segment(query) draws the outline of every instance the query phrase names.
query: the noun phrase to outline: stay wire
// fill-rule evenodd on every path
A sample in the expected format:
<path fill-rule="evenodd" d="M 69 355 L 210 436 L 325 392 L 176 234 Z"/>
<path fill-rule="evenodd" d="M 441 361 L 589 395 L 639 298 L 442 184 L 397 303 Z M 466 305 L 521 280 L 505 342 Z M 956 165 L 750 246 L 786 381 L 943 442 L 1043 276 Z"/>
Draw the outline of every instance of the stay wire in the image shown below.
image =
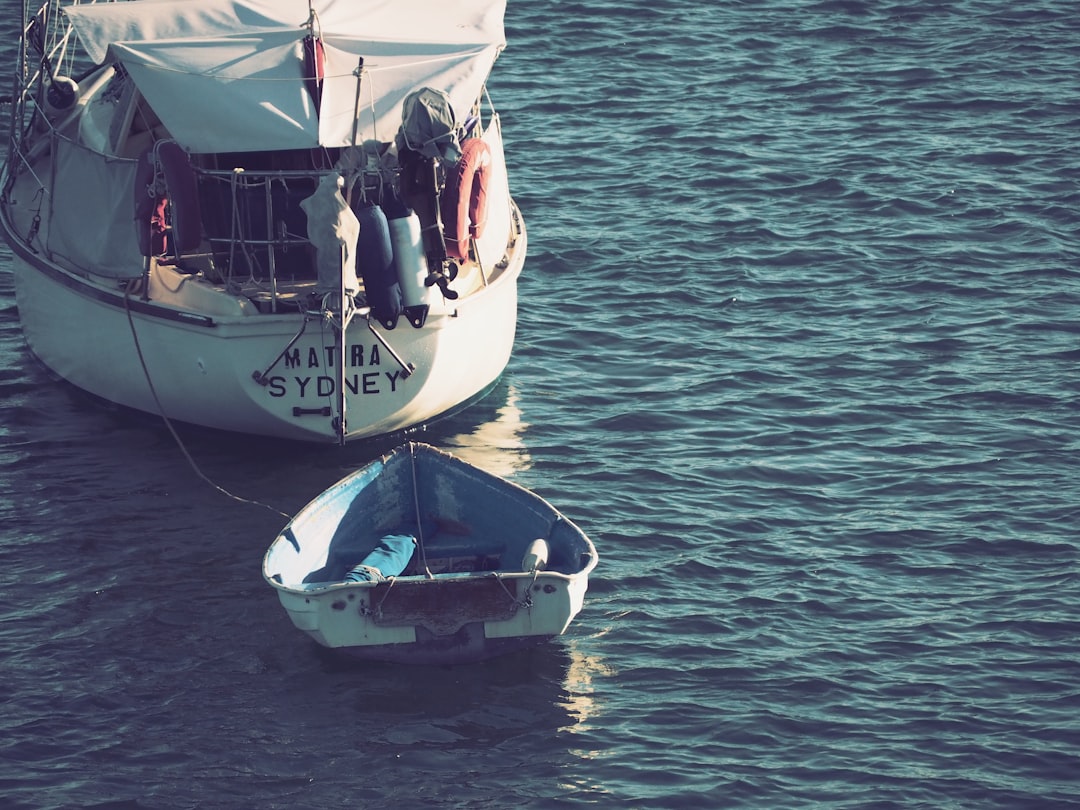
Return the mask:
<path fill-rule="evenodd" d="M 162 420 L 182 453 L 197 476 L 210 486 L 225 496 L 238 502 L 265 508 L 291 521 L 292 516 L 260 501 L 244 498 L 228 491 L 205 475 L 193 458 L 165 412 L 153 382 L 143 354 L 129 304 L 131 284 L 125 288 L 124 299 L 125 311 L 141 367 Z"/>

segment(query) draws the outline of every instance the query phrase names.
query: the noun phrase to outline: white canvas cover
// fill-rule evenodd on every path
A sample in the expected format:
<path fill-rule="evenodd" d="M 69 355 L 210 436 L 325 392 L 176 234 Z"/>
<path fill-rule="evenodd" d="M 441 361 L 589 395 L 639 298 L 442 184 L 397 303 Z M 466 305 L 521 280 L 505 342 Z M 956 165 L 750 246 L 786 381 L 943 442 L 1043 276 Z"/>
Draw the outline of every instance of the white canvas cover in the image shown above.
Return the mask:
<path fill-rule="evenodd" d="M 64 9 L 89 56 L 99 64 L 111 56 L 123 63 L 145 98 L 180 145 L 193 152 L 246 151 L 346 146 L 353 145 L 359 59 L 363 58 L 356 143 L 371 139 L 392 141 L 401 122 L 401 105 L 405 95 L 427 85 L 447 92 L 461 121 L 479 95 L 504 42 L 503 18 L 506 0 L 312 0 L 325 50 L 325 78 L 319 111 L 305 87 L 303 44 L 309 12 L 307 0 L 133 0 L 129 2 L 80 4 Z"/>
<path fill-rule="evenodd" d="M 62 259 L 73 266 L 86 269 L 96 274 L 118 278 L 136 278 L 143 272 L 144 260 L 139 251 L 130 201 L 136 173 L 136 161 L 104 158 L 99 154 L 63 138 L 54 138 L 55 181 L 49 196 L 50 212 L 43 235 L 50 257 Z"/>

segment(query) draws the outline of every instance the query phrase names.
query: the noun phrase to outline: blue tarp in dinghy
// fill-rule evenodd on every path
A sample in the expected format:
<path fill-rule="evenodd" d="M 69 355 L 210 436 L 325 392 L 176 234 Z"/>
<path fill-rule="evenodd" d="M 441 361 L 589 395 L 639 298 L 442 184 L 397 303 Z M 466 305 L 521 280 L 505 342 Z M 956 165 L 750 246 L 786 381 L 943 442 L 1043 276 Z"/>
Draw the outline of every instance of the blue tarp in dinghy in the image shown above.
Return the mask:
<path fill-rule="evenodd" d="M 399 575 L 408 565 L 416 546 L 416 540 L 414 536 L 406 534 L 385 535 L 370 553 L 357 565 L 347 572 L 344 578 L 345 582 L 380 582 L 390 577 Z"/>

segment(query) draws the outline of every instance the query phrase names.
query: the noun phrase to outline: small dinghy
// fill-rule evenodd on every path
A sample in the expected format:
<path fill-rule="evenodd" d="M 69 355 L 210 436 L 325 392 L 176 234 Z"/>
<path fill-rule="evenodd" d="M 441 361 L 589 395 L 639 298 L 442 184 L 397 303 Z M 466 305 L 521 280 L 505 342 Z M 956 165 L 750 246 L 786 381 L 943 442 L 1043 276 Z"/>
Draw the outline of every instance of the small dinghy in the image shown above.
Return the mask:
<path fill-rule="evenodd" d="M 599 561 L 594 545 L 580 529 L 540 496 L 426 444 L 407 443 L 354 472 L 318 496 L 292 519 L 271 545 L 264 559 L 263 576 L 275 590 L 294 624 L 324 646 L 373 660 L 424 663 L 457 663 L 486 659 L 562 634 L 581 609 L 590 573 Z"/>

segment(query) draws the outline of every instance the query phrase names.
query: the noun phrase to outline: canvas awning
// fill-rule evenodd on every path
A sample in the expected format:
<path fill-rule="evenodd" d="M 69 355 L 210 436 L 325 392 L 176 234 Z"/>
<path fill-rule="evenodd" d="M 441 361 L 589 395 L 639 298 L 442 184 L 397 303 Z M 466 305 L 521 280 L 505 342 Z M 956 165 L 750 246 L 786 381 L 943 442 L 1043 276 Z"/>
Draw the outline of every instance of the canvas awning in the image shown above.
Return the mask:
<path fill-rule="evenodd" d="M 142 94 L 178 142 L 191 152 L 252 151 L 347 146 L 353 143 L 354 121 L 359 120 L 356 140 L 392 140 L 401 123 L 401 103 L 409 92 L 427 85 L 447 92 L 460 121 L 478 97 L 504 42 L 503 17 L 506 0 L 313 0 L 325 54 L 324 82 L 319 110 L 305 86 L 303 47 L 309 13 L 307 0 L 138 0 L 128 2 L 75 5 L 65 9 L 87 53 L 98 64 L 111 57 L 123 63 Z M 357 110 L 357 72 L 361 57 L 359 115 Z"/>

